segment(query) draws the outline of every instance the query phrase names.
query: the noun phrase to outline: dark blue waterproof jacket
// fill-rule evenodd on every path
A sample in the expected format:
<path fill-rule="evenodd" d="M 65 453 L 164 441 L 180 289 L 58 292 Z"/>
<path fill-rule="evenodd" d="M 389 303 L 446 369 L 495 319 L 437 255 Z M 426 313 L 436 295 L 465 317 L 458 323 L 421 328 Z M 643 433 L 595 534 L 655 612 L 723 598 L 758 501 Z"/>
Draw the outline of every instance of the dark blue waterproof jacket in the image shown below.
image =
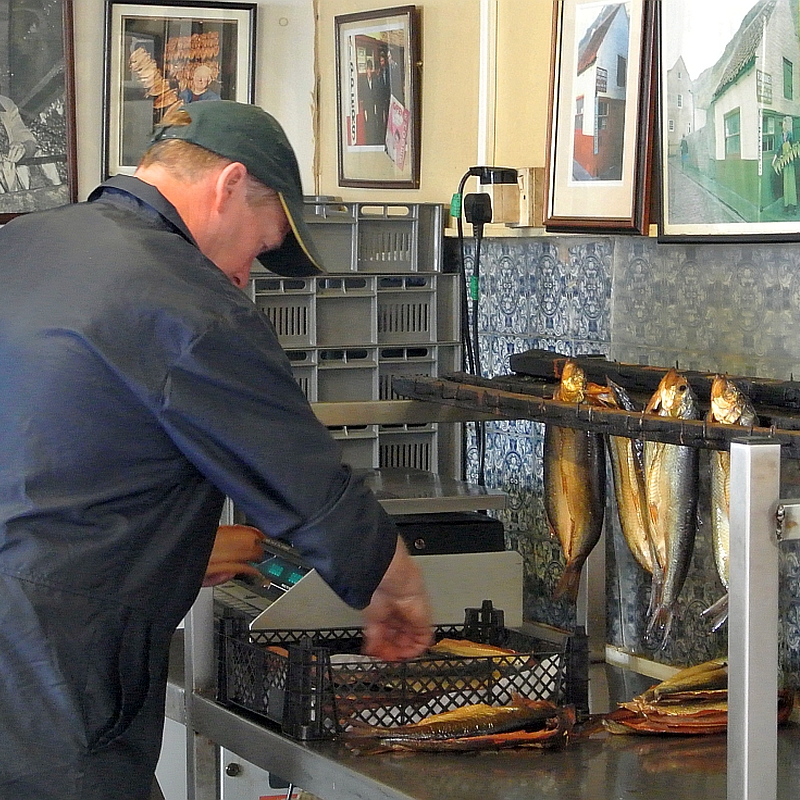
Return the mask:
<path fill-rule="evenodd" d="M 201 586 L 225 494 L 265 533 L 293 543 L 348 605 L 365 607 L 395 551 L 396 530 L 373 496 L 339 461 L 338 447 L 307 404 L 267 318 L 201 253 L 175 210 L 155 188 L 131 177 L 117 177 L 97 189 L 88 202 L 19 217 L 0 229 L 0 800 L 132 800 L 147 797 L 160 746 L 169 640 Z"/>

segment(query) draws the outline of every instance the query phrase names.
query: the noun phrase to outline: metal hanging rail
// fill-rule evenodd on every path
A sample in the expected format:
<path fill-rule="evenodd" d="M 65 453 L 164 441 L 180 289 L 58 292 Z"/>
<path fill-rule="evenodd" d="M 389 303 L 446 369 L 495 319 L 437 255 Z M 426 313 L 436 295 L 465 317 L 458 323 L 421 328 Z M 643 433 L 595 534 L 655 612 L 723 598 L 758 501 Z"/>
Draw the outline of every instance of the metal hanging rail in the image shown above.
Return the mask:
<path fill-rule="evenodd" d="M 791 413 L 800 407 L 799 383 L 747 379 L 752 401 L 769 399 L 769 407 L 756 407 L 760 420 L 770 420 L 770 426 L 746 428 L 698 420 L 675 420 L 648 414 L 565 403 L 550 399 L 557 384 L 552 377 L 517 375 L 489 379 L 463 374 L 441 377 L 394 378 L 393 387 L 397 395 L 488 413 L 507 419 L 526 419 L 580 429 L 708 449 L 731 449 L 730 563 L 729 602 L 727 800 L 775 800 L 777 793 L 777 721 L 779 540 L 800 538 L 800 501 L 779 500 L 781 454 L 795 460 L 800 456 L 800 418 Z M 604 380 L 616 366 L 600 359 L 584 359 L 596 372 L 586 371 L 590 379 Z M 633 370 L 656 386 L 665 370 L 631 367 L 623 379 L 627 387 Z M 710 380 L 706 374 L 689 373 L 691 382 Z M 557 362 L 550 353 L 547 365 Z M 611 380 L 622 380 L 618 372 Z"/>

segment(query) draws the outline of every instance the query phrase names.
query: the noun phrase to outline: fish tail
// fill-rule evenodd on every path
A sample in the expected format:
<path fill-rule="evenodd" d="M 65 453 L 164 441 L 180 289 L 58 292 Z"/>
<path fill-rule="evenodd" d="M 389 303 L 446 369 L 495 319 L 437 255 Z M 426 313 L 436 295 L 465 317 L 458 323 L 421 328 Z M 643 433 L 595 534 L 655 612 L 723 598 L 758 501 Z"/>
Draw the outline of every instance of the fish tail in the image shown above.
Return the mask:
<path fill-rule="evenodd" d="M 663 650 L 666 646 L 671 630 L 674 614 L 672 607 L 659 603 L 649 621 L 644 638 L 646 643 L 651 647 Z"/>
<path fill-rule="evenodd" d="M 578 593 L 581 573 L 581 568 L 574 565 L 567 565 L 554 591 L 553 599 L 560 600 L 567 600 L 573 603 L 577 602 Z"/>
<path fill-rule="evenodd" d="M 724 625 L 728 618 L 728 594 L 726 593 L 701 613 L 701 617 L 709 621 L 711 632 L 715 632 Z"/>

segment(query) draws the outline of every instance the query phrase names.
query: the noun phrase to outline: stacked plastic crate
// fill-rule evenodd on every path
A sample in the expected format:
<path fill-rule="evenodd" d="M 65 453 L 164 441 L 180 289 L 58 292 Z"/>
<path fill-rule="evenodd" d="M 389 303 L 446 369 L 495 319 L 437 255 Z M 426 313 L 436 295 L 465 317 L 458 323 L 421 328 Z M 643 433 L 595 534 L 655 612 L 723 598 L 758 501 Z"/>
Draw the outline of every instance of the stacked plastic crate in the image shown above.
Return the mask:
<path fill-rule="evenodd" d="M 328 272 L 324 277 L 291 279 L 277 277 L 267 272 L 253 273 L 253 294 L 256 304 L 269 317 L 291 361 L 296 378 L 311 402 L 363 402 L 397 399 L 392 390 L 392 377 L 418 375 L 434 376 L 458 370 L 462 366 L 459 339 L 459 276 L 442 272 L 443 206 L 435 204 L 344 203 L 327 198 L 306 201 L 305 214 Z M 344 458 L 356 468 L 409 467 L 457 477 L 460 473 L 460 434 L 453 425 L 400 423 L 332 428 L 333 435 L 341 442 Z"/>

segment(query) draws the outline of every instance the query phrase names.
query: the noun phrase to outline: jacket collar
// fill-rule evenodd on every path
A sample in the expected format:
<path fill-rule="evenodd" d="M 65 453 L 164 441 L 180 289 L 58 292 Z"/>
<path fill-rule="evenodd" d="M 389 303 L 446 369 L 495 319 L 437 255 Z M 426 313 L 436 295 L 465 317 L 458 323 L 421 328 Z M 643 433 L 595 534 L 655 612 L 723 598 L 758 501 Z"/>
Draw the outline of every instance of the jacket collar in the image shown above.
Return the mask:
<path fill-rule="evenodd" d="M 189 241 L 197 246 L 196 242 L 176 209 L 154 186 L 134 177 L 125 175 L 116 175 L 105 181 L 92 191 L 88 198 L 88 203 L 102 199 L 111 200 L 115 196 L 125 195 L 145 212 L 161 218 L 167 222 Z"/>

